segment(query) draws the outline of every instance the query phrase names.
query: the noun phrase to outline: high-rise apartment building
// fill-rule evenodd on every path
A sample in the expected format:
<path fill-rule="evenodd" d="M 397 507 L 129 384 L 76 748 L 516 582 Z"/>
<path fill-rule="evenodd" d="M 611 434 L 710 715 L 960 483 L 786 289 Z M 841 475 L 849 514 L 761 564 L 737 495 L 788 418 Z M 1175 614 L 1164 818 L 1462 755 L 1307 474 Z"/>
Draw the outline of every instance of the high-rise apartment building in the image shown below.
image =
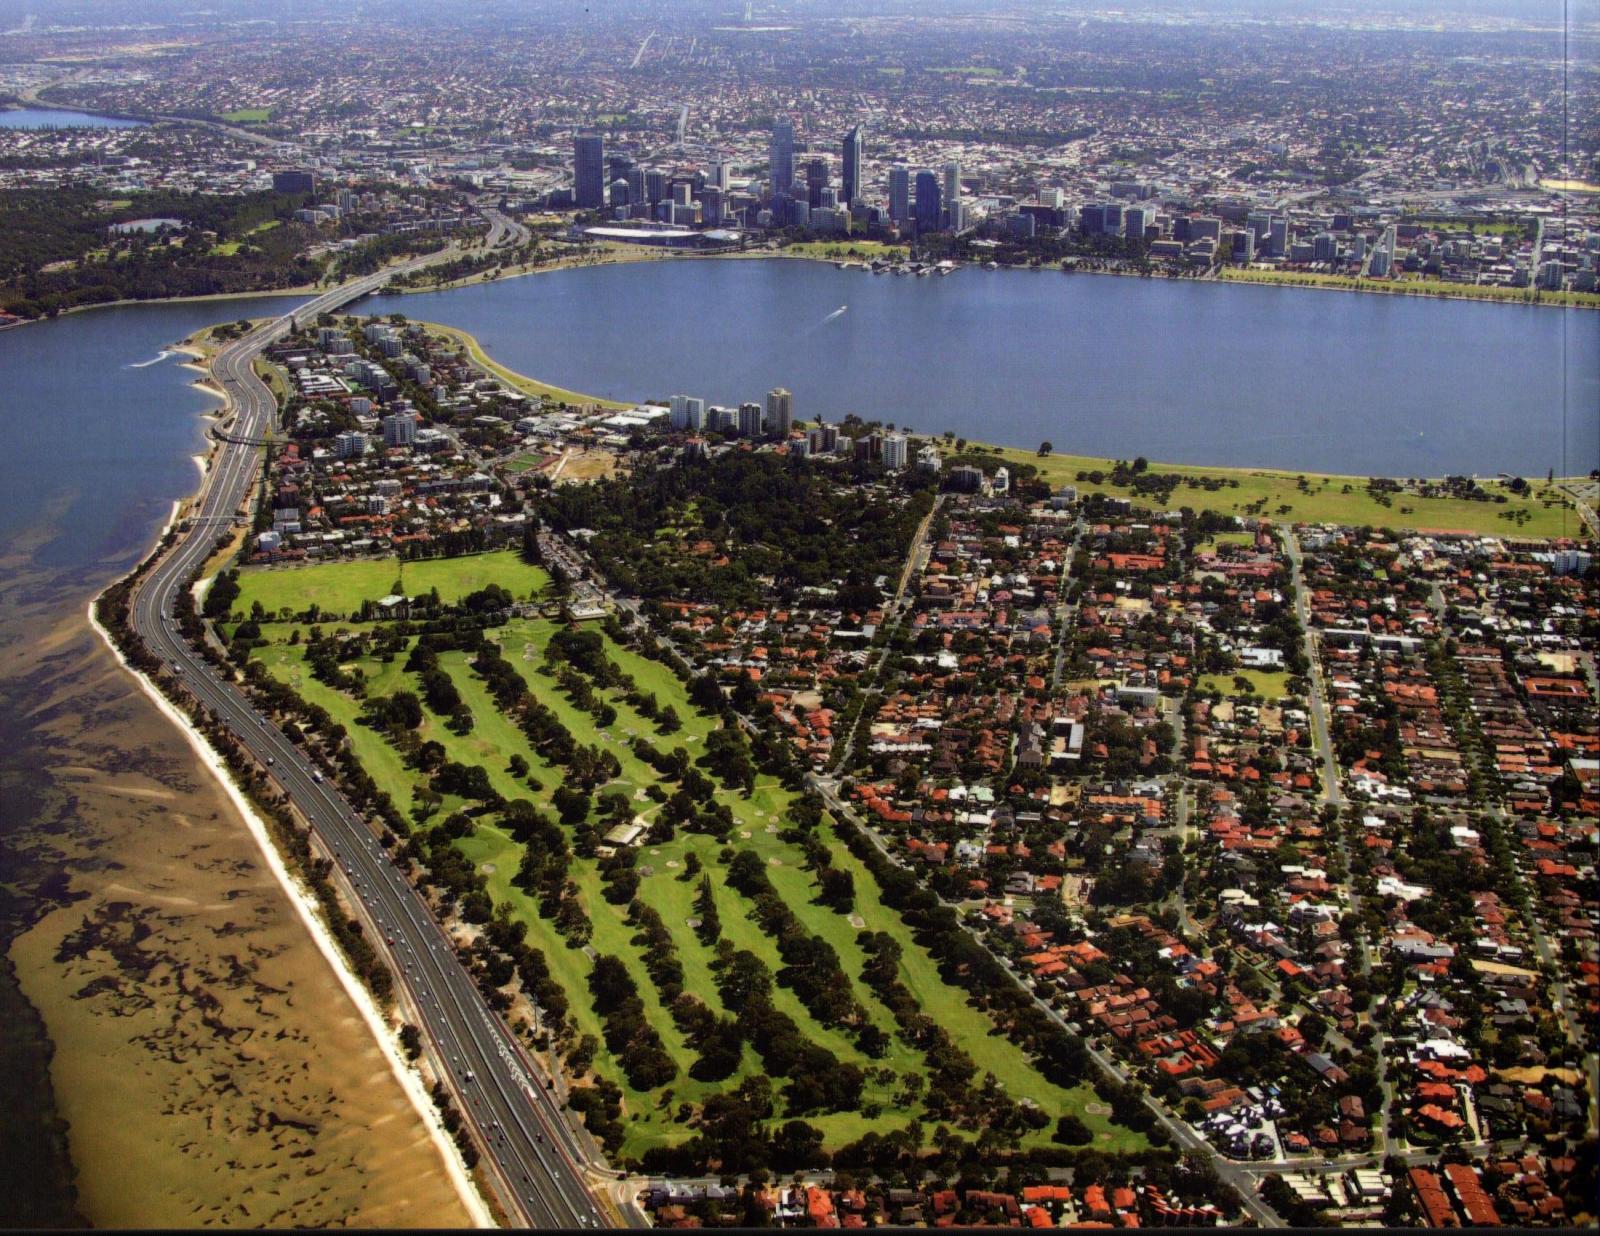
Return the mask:
<path fill-rule="evenodd" d="M 787 437 L 793 426 L 791 393 L 785 388 L 774 388 L 766 395 L 766 429 L 773 435 L 779 437 Z"/>

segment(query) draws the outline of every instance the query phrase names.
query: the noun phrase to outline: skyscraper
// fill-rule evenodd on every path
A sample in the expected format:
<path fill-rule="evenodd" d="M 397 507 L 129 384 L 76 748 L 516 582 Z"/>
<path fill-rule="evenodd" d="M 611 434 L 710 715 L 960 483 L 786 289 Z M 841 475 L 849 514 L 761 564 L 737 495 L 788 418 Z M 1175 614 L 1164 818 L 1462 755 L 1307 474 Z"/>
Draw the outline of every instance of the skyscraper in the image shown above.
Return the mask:
<path fill-rule="evenodd" d="M 947 209 L 952 208 L 961 197 L 960 168 L 957 162 L 947 162 L 943 167 L 943 199 L 944 205 Z"/>
<path fill-rule="evenodd" d="M 896 164 L 891 168 L 889 180 L 889 208 L 891 220 L 898 224 L 906 222 L 910 216 L 910 170 L 903 164 Z"/>
<path fill-rule="evenodd" d="M 814 208 L 822 205 L 822 190 L 830 185 L 831 173 L 826 159 L 820 156 L 811 158 L 807 161 L 805 172 L 808 204 Z"/>
<path fill-rule="evenodd" d="M 574 168 L 575 202 L 579 209 L 596 209 L 604 206 L 605 184 L 605 168 L 602 136 L 596 134 L 579 134 L 574 141 Z"/>
<path fill-rule="evenodd" d="M 766 429 L 773 435 L 779 437 L 787 437 L 792 428 L 792 397 L 790 392 L 783 388 L 775 388 L 768 392 L 766 399 Z"/>
<path fill-rule="evenodd" d="M 740 405 L 738 416 L 738 432 L 740 436 L 754 438 L 761 436 L 763 427 L 763 410 L 759 403 L 747 402 Z"/>
<path fill-rule="evenodd" d="M 938 231 L 941 223 L 941 190 L 938 176 L 929 169 L 917 172 L 915 183 L 915 219 L 918 233 Z"/>
<path fill-rule="evenodd" d="M 858 125 L 851 128 L 843 140 L 842 178 L 843 186 L 842 202 L 847 206 L 852 204 L 862 196 L 864 183 L 864 132 L 862 126 Z"/>
<path fill-rule="evenodd" d="M 770 176 L 774 193 L 788 193 L 794 180 L 794 134 L 792 122 L 788 119 L 780 117 L 774 121 L 769 152 Z"/>

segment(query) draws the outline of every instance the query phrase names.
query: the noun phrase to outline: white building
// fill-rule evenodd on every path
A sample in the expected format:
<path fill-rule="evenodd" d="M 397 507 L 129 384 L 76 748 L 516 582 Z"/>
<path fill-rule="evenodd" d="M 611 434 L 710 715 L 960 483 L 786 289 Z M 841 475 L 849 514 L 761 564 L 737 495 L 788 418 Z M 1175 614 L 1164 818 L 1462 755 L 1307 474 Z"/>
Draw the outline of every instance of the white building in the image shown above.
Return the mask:
<path fill-rule="evenodd" d="M 793 426 L 791 393 L 783 388 L 774 388 L 766 395 L 766 426 L 769 432 L 779 437 L 787 437 Z"/>
<path fill-rule="evenodd" d="M 885 467 L 892 471 L 904 470 L 908 463 L 909 443 L 905 434 L 893 433 L 884 437 L 882 445 L 882 456 Z"/>

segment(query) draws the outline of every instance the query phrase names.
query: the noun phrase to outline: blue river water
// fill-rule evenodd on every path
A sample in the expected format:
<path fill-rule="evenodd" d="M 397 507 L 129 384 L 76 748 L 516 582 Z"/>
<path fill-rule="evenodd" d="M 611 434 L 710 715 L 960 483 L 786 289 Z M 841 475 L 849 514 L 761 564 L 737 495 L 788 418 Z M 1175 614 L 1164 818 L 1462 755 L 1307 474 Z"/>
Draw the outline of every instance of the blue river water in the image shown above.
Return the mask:
<path fill-rule="evenodd" d="M 109 307 L 0 331 L 0 428 L 7 444 L 0 456 L 0 536 L 10 543 L 25 533 L 42 541 L 34 563 L 62 571 L 84 570 L 91 587 L 102 585 L 133 564 L 149 546 L 177 500 L 195 491 L 201 474 L 192 458 L 205 450 L 205 413 L 218 406 L 216 398 L 191 385 L 199 375 L 166 349 L 198 329 L 214 323 L 281 312 L 303 298 L 275 297 Z"/>
<path fill-rule="evenodd" d="M 360 309 L 446 322 L 474 333 L 495 358 L 517 370 L 571 389 L 622 399 L 662 398 L 680 391 L 732 405 L 780 385 L 793 390 L 797 416 L 865 414 L 917 429 L 1028 447 L 1049 439 L 1057 452 L 1391 476 L 1587 471 L 1600 464 L 1600 316 L 1592 312 L 1297 290 L 967 269 L 949 277 L 876 276 L 791 260 L 664 261 L 570 270 L 441 292 L 371 299 Z M 210 395 L 192 388 L 195 373 L 162 350 L 203 325 L 283 311 L 295 298 L 239 299 L 105 308 L 0 332 L 0 534 L 11 541 L 35 526 L 50 530 L 34 561 L 46 567 L 79 568 L 103 583 L 138 559 L 176 500 L 194 490 Z"/>
<path fill-rule="evenodd" d="M 567 389 L 618 399 L 660 398 L 679 392 L 734 406 L 779 385 L 791 389 L 799 418 L 857 413 L 919 430 L 1023 447 L 1051 441 L 1057 452 L 1388 476 L 1586 471 L 1600 463 L 1600 315 L 1592 311 L 1297 289 L 968 268 L 947 277 L 877 276 L 812 261 L 684 260 L 579 268 L 447 291 L 376 299 L 369 308 L 453 325 L 475 334 L 498 362 Z"/>
<path fill-rule="evenodd" d="M 100 128 L 123 128 L 144 127 L 145 123 L 141 121 L 52 108 L 24 108 L 11 110 L 0 110 L 0 129 Z"/>

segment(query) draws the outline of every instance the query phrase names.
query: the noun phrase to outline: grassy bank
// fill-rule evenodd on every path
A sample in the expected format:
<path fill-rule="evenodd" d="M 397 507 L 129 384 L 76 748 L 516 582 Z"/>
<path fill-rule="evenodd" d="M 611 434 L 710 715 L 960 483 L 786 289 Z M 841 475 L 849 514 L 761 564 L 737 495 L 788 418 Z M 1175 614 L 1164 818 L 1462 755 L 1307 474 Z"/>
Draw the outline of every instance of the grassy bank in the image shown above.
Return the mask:
<path fill-rule="evenodd" d="M 607 408 L 621 409 L 631 406 L 627 403 L 606 399 L 542 382 L 513 371 L 490 358 L 477 339 L 466 331 L 436 323 L 429 322 L 421 324 L 429 331 L 440 335 L 465 348 L 471 360 L 511 387 L 528 395 L 570 404 L 591 403 Z"/>
<path fill-rule="evenodd" d="M 1183 507 L 1244 516 L 1255 515 L 1277 523 L 1330 523 L 1409 530 L 1458 531 L 1537 537 L 1581 536 L 1583 523 L 1564 495 L 1541 480 L 1531 483 L 1528 494 L 1520 497 L 1499 481 L 1481 481 L 1479 486 L 1492 496 L 1489 501 L 1452 497 L 1426 497 L 1410 490 L 1378 495 L 1368 489 L 1369 478 L 1261 468 L 1206 467 L 1151 462 L 1148 473 L 1178 473 L 1183 479 L 1164 502 L 1154 497 L 1137 497 L 1134 484 L 1117 485 L 1111 479 L 1112 461 L 1094 457 L 1053 454 L 1041 458 L 1036 451 L 1005 447 L 996 449 L 1010 462 L 1032 464 L 1051 485 L 1076 485 L 1080 491 L 1132 498 L 1160 510 Z M 1492 500 L 1503 495 L 1505 504 Z"/>
<path fill-rule="evenodd" d="M 1250 283 L 1395 295 L 1427 296 L 1450 299 L 1480 300 L 1575 308 L 1600 308 L 1600 293 L 1559 292 L 1485 285 L 1462 284 L 1418 276 L 1398 279 L 1378 279 L 1314 272 L 1224 267 L 1218 275 L 1223 282 Z"/>

